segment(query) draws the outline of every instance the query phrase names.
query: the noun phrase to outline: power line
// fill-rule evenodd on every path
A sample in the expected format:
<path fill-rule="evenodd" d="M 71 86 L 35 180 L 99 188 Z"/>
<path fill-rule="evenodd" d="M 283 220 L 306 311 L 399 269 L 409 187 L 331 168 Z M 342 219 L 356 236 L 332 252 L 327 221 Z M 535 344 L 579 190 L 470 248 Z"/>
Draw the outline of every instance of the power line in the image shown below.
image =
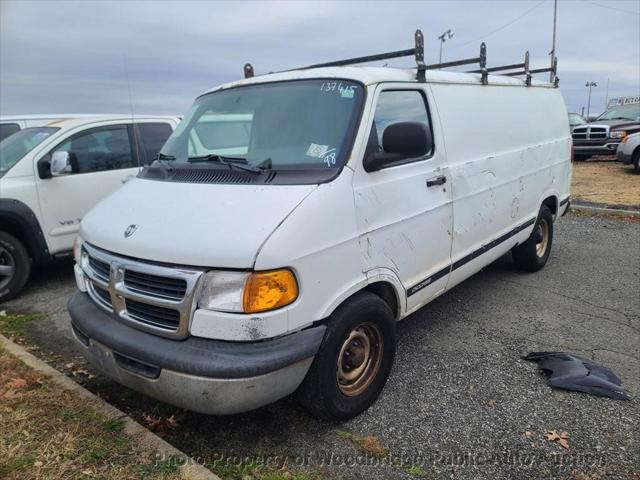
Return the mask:
<path fill-rule="evenodd" d="M 456 49 L 478 41 L 483 40 L 488 37 L 510 26 L 514 23 L 518 21 L 523 18 L 548 0 L 542 0 L 530 8 L 517 17 L 513 19 L 507 23 L 487 33 L 482 36 L 455 46 Z"/>
<path fill-rule="evenodd" d="M 636 15 L 640 15 L 640 11 L 634 11 L 622 9 L 608 5 L 601 4 L 591 0 L 587 0 L 588 3 L 601 7 L 625 13 L 635 14 Z"/>

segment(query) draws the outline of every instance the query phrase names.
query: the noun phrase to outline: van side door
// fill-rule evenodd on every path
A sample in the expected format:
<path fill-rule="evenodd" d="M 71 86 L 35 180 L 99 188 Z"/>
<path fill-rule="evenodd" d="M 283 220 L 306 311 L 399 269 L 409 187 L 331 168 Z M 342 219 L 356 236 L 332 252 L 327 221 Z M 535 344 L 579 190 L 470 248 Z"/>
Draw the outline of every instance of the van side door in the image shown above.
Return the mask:
<path fill-rule="evenodd" d="M 38 197 L 42 216 L 42 228 L 46 236 L 51 254 L 70 250 L 81 220 L 88 210 L 113 191 L 120 187 L 128 176 L 136 175 L 140 166 L 147 165 L 154 154 L 153 149 L 165 142 L 143 137 L 147 131 L 155 132 L 160 127 L 163 135 L 168 136 L 173 130 L 172 125 L 165 121 L 161 127 L 154 126 L 150 127 L 145 123 L 136 123 L 137 128 L 135 137 L 132 123 L 122 123 L 95 125 L 75 132 L 59 142 L 39 162 L 47 161 L 55 151 L 71 151 L 76 164 L 75 171 L 64 175 L 50 178 L 37 178 Z"/>
<path fill-rule="evenodd" d="M 379 84 L 374 93 L 373 106 L 369 118 L 362 122 L 368 130 L 370 140 L 365 157 L 375 151 L 384 151 L 384 132 L 389 126 L 399 122 L 419 122 L 432 132 L 433 142 L 426 154 L 416 158 L 408 158 L 386 164 L 379 171 L 367 172 L 360 166 L 354 177 L 354 192 L 363 268 L 365 272 L 390 270 L 401 282 L 405 290 L 407 312 L 416 309 L 444 290 L 447 283 L 450 267 L 452 209 L 449 173 L 439 125 L 434 121 L 437 117 L 428 89 L 422 84 Z"/>

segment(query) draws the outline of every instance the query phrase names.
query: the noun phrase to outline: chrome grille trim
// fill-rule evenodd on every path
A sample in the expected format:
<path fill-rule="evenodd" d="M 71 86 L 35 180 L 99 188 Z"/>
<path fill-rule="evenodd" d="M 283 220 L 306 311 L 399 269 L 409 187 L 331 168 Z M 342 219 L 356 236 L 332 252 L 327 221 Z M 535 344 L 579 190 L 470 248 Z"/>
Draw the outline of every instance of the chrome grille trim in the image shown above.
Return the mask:
<path fill-rule="evenodd" d="M 609 126 L 589 126 L 585 127 L 574 127 L 572 134 L 573 139 L 579 140 L 600 139 L 604 139 L 608 138 L 609 134 Z"/>
<path fill-rule="evenodd" d="M 84 242 L 80 266 L 89 280 L 88 292 L 90 297 L 102 308 L 115 314 L 121 320 L 139 329 L 163 336 L 174 338 L 183 338 L 188 335 L 190 318 L 197 305 L 197 297 L 199 280 L 204 271 L 181 267 L 171 267 L 139 261 L 109 253 Z M 174 297 L 170 298 L 155 296 L 127 286 L 125 282 L 125 273 L 128 271 L 170 279 L 179 279 L 186 283 L 185 295 L 181 298 Z M 154 307 L 177 311 L 179 315 L 179 320 L 176 328 L 161 325 L 151 319 L 145 320 L 136 315 L 130 315 L 126 306 L 127 299 Z M 90 259 L 110 265 L 109 278 L 106 282 L 100 271 L 93 268 Z M 94 288 L 100 287 L 109 292 L 111 299 L 111 306 L 107 305 Z"/>

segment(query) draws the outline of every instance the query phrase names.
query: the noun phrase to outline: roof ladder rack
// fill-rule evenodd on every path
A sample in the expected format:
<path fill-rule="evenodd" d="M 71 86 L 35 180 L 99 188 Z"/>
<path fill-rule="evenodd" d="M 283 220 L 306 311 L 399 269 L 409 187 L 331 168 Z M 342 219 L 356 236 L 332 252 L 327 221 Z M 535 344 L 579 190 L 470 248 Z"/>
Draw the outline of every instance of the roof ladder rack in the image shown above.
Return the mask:
<path fill-rule="evenodd" d="M 531 70 L 529 66 L 529 51 L 525 53 L 524 61 L 520 63 L 487 68 L 487 51 L 486 44 L 482 42 L 480 48 L 479 57 L 428 65 L 424 61 L 424 36 L 419 28 L 414 35 L 414 48 L 372 55 L 310 65 L 286 71 L 351 65 L 396 58 L 412 56 L 415 58 L 417 72 L 416 79 L 420 82 L 425 82 L 426 70 L 442 69 L 471 64 L 478 64 L 480 68 L 466 73 L 480 73 L 482 85 L 487 85 L 489 72 L 505 72 L 501 75 L 512 76 L 525 75 L 525 85 L 531 86 L 532 75 L 538 73 L 551 72 L 554 86 L 558 87 L 559 79 L 557 75 L 557 57 L 552 57 L 550 68 L 535 69 Z M 254 76 L 254 70 L 251 64 L 244 64 L 244 78 L 250 78 Z M 522 69 L 512 72 L 507 71 L 515 69 Z"/>

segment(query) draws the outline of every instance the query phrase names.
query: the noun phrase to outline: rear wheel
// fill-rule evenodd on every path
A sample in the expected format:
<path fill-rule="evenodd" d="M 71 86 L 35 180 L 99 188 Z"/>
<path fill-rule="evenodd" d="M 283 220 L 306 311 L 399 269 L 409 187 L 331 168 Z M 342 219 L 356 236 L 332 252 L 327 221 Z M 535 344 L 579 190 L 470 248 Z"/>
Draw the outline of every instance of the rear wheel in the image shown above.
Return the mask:
<path fill-rule="evenodd" d="M 395 320 L 389 307 L 381 298 L 369 292 L 360 292 L 340 306 L 330 317 L 322 344 L 305 379 L 297 392 L 300 403 L 314 416 L 328 420 L 344 420 L 354 417 L 368 408 L 378 397 L 386 382 L 394 360 L 396 343 Z"/>
<path fill-rule="evenodd" d="M 28 253 L 23 245 L 14 237 L 4 232 L 0 232 L 0 303 L 15 297 L 23 288 L 29 277 L 31 265 Z"/>
<path fill-rule="evenodd" d="M 550 254 L 553 238 L 553 217 L 551 211 L 545 204 L 541 208 L 533 230 L 529 238 L 523 243 L 513 248 L 512 255 L 515 265 L 520 269 L 533 272 L 539 270 L 544 267 Z"/>

